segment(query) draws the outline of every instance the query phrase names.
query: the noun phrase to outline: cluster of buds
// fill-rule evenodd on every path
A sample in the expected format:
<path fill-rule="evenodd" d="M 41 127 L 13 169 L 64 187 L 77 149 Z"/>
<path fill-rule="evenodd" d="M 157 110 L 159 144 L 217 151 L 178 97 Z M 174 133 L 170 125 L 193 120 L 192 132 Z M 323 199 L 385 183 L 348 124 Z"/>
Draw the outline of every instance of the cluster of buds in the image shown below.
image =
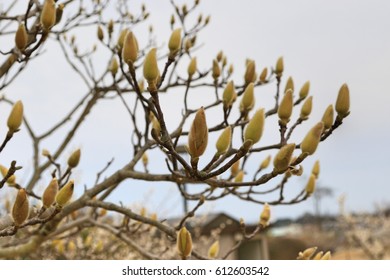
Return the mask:
<path fill-rule="evenodd" d="M 303 252 L 299 252 L 298 255 L 297 259 L 300 260 L 329 260 L 331 259 L 331 255 L 330 251 L 328 251 L 324 254 L 323 250 L 316 253 L 317 249 L 317 247 L 312 247 L 307 249 L 306 248 Z"/>

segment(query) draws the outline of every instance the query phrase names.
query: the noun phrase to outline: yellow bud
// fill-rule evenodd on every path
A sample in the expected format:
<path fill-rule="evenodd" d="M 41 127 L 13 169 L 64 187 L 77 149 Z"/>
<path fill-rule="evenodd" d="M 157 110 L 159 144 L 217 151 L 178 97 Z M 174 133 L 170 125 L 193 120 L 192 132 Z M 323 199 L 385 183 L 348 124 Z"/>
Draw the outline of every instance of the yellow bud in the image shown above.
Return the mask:
<path fill-rule="evenodd" d="M 125 63 L 130 64 L 135 62 L 138 56 L 138 43 L 136 38 L 133 33 L 134 32 L 129 31 L 125 37 L 122 50 L 122 57 Z"/>
<path fill-rule="evenodd" d="M 100 41 L 102 41 L 104 38 L 104 33 L 102 27 L 99 25 L 98 24 L 97 31 L 97 36 Z"/>
<path fill-rule="evenodd" d="M 233 64 L 230 64 L 228 70 L 228 74 L 229 76 L 232 75 L 233 71 L 234 73 L 234 68 Z"/>
<path fill-rule="evenodd" d="M 219 62 L 221 62 L 223 58 L 223 54 L 222 50 L 220 51 L 219 51 L 216 57 L 216 60 Z"/>
<path fill-rule="evenodd" d="M 177 236 L 177 245 L 178 251 L 182 259 L 186 259 L 191 254 L 192 250 L 192 240 L 190 232 L 184 227 L 182 227 Z"/>
<path fill-rule="evenodd" d="M 179 50 L 181 45 L 181 28 L 180 28 L 173 30 L 173 31 L 170 37 L 168 45 L 170 52 L 169 56 L 172 60 L 175 57 Z"/>
<path fill-rule="evenodd" d="M 160 136 L 161 132 L 161 128 L 160 123 L 156 117 L 155 117 L 153 113 L 152 112 L 150 116 L 152 124 L 152 128 L 155 132 L 157 136 Z"/>
<path fill-rule="evenodd" d="M 76 168 L 79 163 L 81 154 L 81 150 L 80 149 L 76 149 L 78 150 L 74 151 L 68 159 L 68 166 L 71 168 Z"/>
<path fill-rule="evenodd" d="M 114 28 L 114 24 L 113 20 L 110 20 L 107 27 L 108 32 L 110 36 L 111 36 L 111 35 L 113 32 Z"/>
<path fill-rule="evenodd" d="M 28 35 L 24 24 L 20 24 L 16 32 L 15 37 L 15 43 L 16 47 L 20 50 L 24 50 L 27 45 L 28 41 Z"/>
<path fill-rule="evenodd" d="M 220 247 L 219 245 L 219 241 L 215 241 L 210 247 L 208 251 L 208 258 L 213 259 L 215 259 L 218 255 Z"/>
<path fill-rule="evenodd" d="M 244 178 L 244 174 L 245 175 L 243 170 L 240 170 L 236 176 L 235 175 L 234 182 L 239 183 L 243 182 Z"/>
<path fill-rule="evenodd" d="M 279 173 L 280 174 L 285 172 L 289 165 L 291 161 L 292 156 L 295 149 L 295 145 L 296 144 L 292 143 L 284 146 L 280 149 L 274 158 L 273 164 L 274 166 L 275 171 Z"/>
<path fill-rule="evenodd" d="M 123 47 L 125 40 L 125 38 L 128 32 L 128 29 L 125 29 L 121 31 L 119 37 L 118 36 L 117 46 L 119 49 L 121 51 Z"/>
<path fill-rule="evenodd" d="M 141 93 L 143 93 L 145 89 L 144 88 L 144 79 L 143 81 L 142 79 L 138 81 L 138 86 Z"/>
<path fill-rule="evenodd" d="M 271 160 L 271 155 L 268 155 L 261 163 L 259 169 L 264 170 L 262 169 L 266 169 L 269 165 Z"/>
<path fill-rule="evenodd" d="M 244 76 L 245 84 L 247 84 L 251 83 L 255 81 L 257 77 L 256 76 L 255 62 L 252 60 L 250 60 L 247 65 L 246 67 L 246 71 Z"/>
<path fill-rule="evenodd" d="M 184 44 L 185 52 L 186 50 L 187 54 L 192 46 L 192 43 L 190 39 L 186 39 L 185 43 Z"/>
<path fill-rule="evenodd" d="M 320 164 L 318 160 L 314 163 L 312 170 L 312 174 L 317 178 L 319 177 L 320 169 Z"/>
<path fill-rule="evenodd" d="M 13 175 L 12 176 L 8 178 L 7 183 L 7 184 L 11 185 L 15 185 L 16 181 L 16 177 L 17 176 Z M 1 165 L 0 166 L 0 171 L 3 177 L 4 177 L 8 174 L 8 170 L 5 166 Z"/>
<path fill-rule="evenodd" d="M 299 97 L 301 99 L 303 99 L 307 97 L 310 89 L 310 81 L 308 81 L 304 83 L 300 90 Z"/>
<path fill-rule="evenodd" d="M 70 253 L 72 253 L 76 251 L 77 247 L 75 243 L 73 242 L 75 241 L 70 241 L 68 244 L 67 248 Z"/>
<path fill-rule="evenodd" d="M 191 77 L 196 73 L 197 69 L 197 62 L 196 57 L 193 57 L 190 62 L 188 68 L 188 70 L 187 70 L 189 78 L 193 78 Z"/>
<path fill-rule="evenodd" d="M 260 82 L 264 83 L 265 81 L 266 83 L 268 73 L 268 69 L 265 67 L 262 71 L 259 78 Z"/>
<path fill-rule="evenodd" d="M 312 247 L 310 248 L 309 248 L 305 250 L 304 251 L 299 253 L 298 259 L 305 260 L 309 260 L 315 253 L 317 249 L 317 247 Z"/>
<path fill-rule="evenodd" d="M 292 77 L 290 76 L 287 81 L 285 87 L 284 93 L 285 93 L 289 90 L 292 90 L 290 91 L 294 92 L 294 82 Z"/>
<path fill-rule="evenodd" d="M 236 177 L 234 176 L 238 176 L 237 175 L 240 170 L 240 160 L 237 161 L 232 165 L 230 169 L 231 173 L 231 176 Z"/>
<path fill-rule="evenodd" d="M 156 52 L 157 50 L 158 49 L 154 48 L 149 51 L 150 52 L 146 55 L 144 63 L 143 70 L 144 77 L 148 83 L 151 89 L 155 89 L 156 85 L 156 79 L 158 78 L 159 72 L 157 61 Z"/>
<path fill-rule="evenodd" d="M 217 80 L 221 73 L 221 71 L 217 61 L 215 60 L 213 60 L 212 71 L 212 76 L 214 80 Z"/>
<path fill-rule="evenodd" d="M 55 1 L 53 0 L 45 0 L 42 10 L 40 18 L 40 22 L 43 28 L 46 32 L 50 30 L 51 27 L 55 24 L 56 20 L 56 14 Z"/>
<path fill-rule="evenodd" d="M 29 203 L 27 195 L 25 189 L 20 189 L 17 194 L 13 207 L 12 212 L 12 217 L 16 226 L 18 226 L 22 224 L 27 218 L 29 213 Z"/>
<path fill-rule="evenodd" d="M 111 61 L 109 66 L 109 70 L 114 77 L 115 77 L 118 71 L 119 67 L 118 61 L 117 61 L 116 57 L 113 57 Z"/>
<path fill-rule="evenodd" d="M 251 83 L 249 83 L 245 90 L 243 94 L 240 105 L 240 111 L 243 113 L 249 112 L 254 106 L 255 102 L 254 91 L 254 85 L 251 81 Z"/>
<path fill-rule="evenodd" d="M 324 123 L 324 128 L 325 130 L 331 128 L 333 124 L 334 118 L 334 114 L 333 105 L 329 105 L 325 111 L 324 114 L 322 118 L 322 122 Z"/>
<path fill-rule="evenodd" d="M 305 188 L 306 193 L 309 197 L 313 193 L 315 189 L 316 177 L 314 174 L 311 174 Z"/>
<path fill-rule="evenodd" d="M 301 108 L 300 118 L 303 120 L 306 120 L 310 114 L 312 110 L 312 96 L 310 96 L 304 103 Z"/>
<path fill-rule="evenodd" d="M 257 143 L 260 139 L 262 135 L 264 126 L 265 118 L 264 109 L 259 109 L 254 115 L 249 122 L 245 130 L 244 137 L 244 142 L 248 140 L 252 140 L 253 144 Z"/>
<path fill-rule="evenodd" d="M 50 157 L 50 153 L 47 149 L 43 149 L 42 152 L 42 156 L 48 157 L 49 155 Z"/>
<path fill-rule="evenodd" d="M 284 64 L 283 57 L 279 57 L 276 63 L 275 70 L 274 70 L 277 76 L 280 77 L 282 76 L 284 69 Z"/>
<path fill-rule="evenodd" d="M 227 85 L 225 89 L 224 90 L 222 98 L 223 104 L 225 109 L 231 106 L 232 105 L 235 93 L 234 81 L 230 81 Z"/>
<path fill-rule="evenodd" d="M 322 134 L 324 128 L 324 124 L 321 122 L 319 122 L 310 130 L 302 141 L 301 145 L 300 146 L 303 153 L 307 153 L 311 156 L 316 150 L 321 138 L 321 134 Z"/>
<path fill-rule="evenodd" d="M 269 226 L 268 225 L 270 218 L 270 206 L 267 204 L 269 203 L 265 203 L 261 214 L 259 224 L 263 227 Z"/>
<path fill-rule="evenodd" d="M 67 204 L 67 203 L 71 198 L 73 194 L 74 188 L 74 180 L 71 180 L 60 189 L 56 196 L 56 203 L 60 206 L 62 207 Z"/>
<path fill-rule="evenodd" d="M 197 111 L 188 136 L 188 151 L 192 158 L 197 158 L 202 155 L 205 151 L 207 146 L 208 140 L 208 128 L 207 126 L 205 112 L 203 106 Z"/>
<path fill-rule="evenodd" d="M 58 180 L 55 178 L 54 177 L 45 190 L 42 197 L 42 202 L 44 207 L 47 208 L 48 208 L 54 203 L 55 199 L 56 196 L 59 189 Z"/>
<path fill-rule="evenodd" d="M 157 213 L 152 213 L 150 217 L 151 220 L 156 221 L 157 221 Z"/>
<path fill-rule="evenodd" d="M 145 153 L 147 152 L 143 153 L 142 158 L 142 162 L 145 168 L 147 167 L 148 163 L 149 162 L 147 153 Z"/>
<path fill-rule="evenodd" d="M 289 121 L 292 113 L 293 107 L 293 93 L 291 89 L 289 89 L 284 95 L 282 100 L 280 103 L 278 110 L 278 115 L 281 122 L 286 125 Z"/>
<path fill-rule="evenodd" d="M 331 253 L 332 252 L 328 251 L 321 257 L 321 260 L 330 260 L 331 258 Z"/>
<path fill-rule="evenodd" d="M 350 104 L 349 89 L 347 85 L 348 84 L 343 84 L 340 89 L 339 92 L 336 102 L 335 109 L 338 114 L 341 118 L 345 118 L 349 113 Z"/>
<path fill-rule="evenodd" d="M 312 260 L 321 260 L 321 259 L 323 255 L 323 251 L 318 252 L 315 256 L 314 256 Z"/>
<path fill-rule="evenodd" d="M 216 143 L 217 153 L 219 155 L 226 153 L 229 148 L 231 142 L 232 134 L 232 130 L 230 126 L 227 126 L 221 134 Z"/>
<path fill-rule="evenodd" d="M 23 119 L 23 103 L 19 100 L 14 104 L 10 114 L 8 118 L 7 124 L 8 128 L 11 133 L 18 131 L 20 126 L 21 126 Z"/>

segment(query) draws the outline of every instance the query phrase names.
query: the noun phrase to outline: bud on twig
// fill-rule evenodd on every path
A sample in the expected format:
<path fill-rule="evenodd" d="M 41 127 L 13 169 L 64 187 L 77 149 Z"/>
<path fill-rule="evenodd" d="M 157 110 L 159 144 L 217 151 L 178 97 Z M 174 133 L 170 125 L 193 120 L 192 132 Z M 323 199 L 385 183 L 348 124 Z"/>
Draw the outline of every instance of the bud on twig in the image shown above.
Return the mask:
<path fill-rule="evenodd" d="M 74 180 L 70 180 L 65 186 L 61 188 L 57 194 L 56 199 L 56 203 L 61 207 L 62 207 L 68 203 L 68 202 L 71 198 L 73 194 L 74 188 Z"/>
<path fill-rule="evenodd" d="M 286 171 L 291 161 L 292 156 L 295 149 L 295 143 L 291 143 L 286 145 L 281 148 L 274 158 L 273 164 L 274 166 L 275 171 L 280 174 Z"/>
<path fill-rule="evenodd" d="M 24 50 L 26 48 L 28 41 L 28 37 L 25 26 L 23 23 L 21 23 L 18 28 L 15 34 L 15 43 L 16 47 L 20 50 Z"/>
<path fill-rule="evenodd" d="M 104 33 L 102 27 L 99 25 L 98 24 L 97 31 L 97 36 L 100 41 L 103 41 L 104 37 Z"/>
<path fill-rule="evenodd" d="M 192 250 L 192 240 L 190 232 L 184 227 L 182 227 L 177 236 L 177 245 L 178 251 L 182 259 L 186 259 L 191 254 Z"/>
<path fill-rule="evenodd" d="M 116 57 L 113 57 L 111 61 L 109 66 L 109 70 L 111 73 L 113 77 L 115 77 L 118 71 L 119 67 L 118 61 L 117 61 Z"/>
<path fill-rule="evenodd" d="M 268 226 L 270 218 L 270 205 L 269 207 L 268 203 L 265 203 L 261 214 L 260 217 L 259 225 L 263 227 L 264 229 L 267 225 Z"/>
<path fill-rule="evenodd" d="M 334 114 L 333 105 L 329 105 L 325 111 L 324 114 L 322 118 L 322 122 L 324 123 L 324 128 L 325 130 L 331 128 L 333 124 L 334 118 Z"/>
<path fill-rule="evenodd" d="M 288 89 L 286 93 L 285 93 L 281 102 L 278 109 L 278 114 L 280 121 L 283 125 L 286 125 L 290 120 L 293 108 L 293 93 L 291 89 Z"/>
<path fill-rule="evenodd" d="M 324 128 L 324 124 L 321 122 L 319 122 L 310 130 L 302 141 L 301 145 L 300 145 L 302 152 L 303 153 L 307 153 L 308 155 L 312 155 L 316 150 L 321 138 L 321 134 L 322 134 Z"/>
<path fill-rule="evenodd" d="M 294 92 L 294 82 L 292 77 L 290 76 L 287 81 L 285 87 L 284 93 L 285 93 L 289 90 L 292 90 L 290 91 Z"/>
<path fill-rule="evenodd" d="M 235 91 L 234 83 L 235 82 L 231 81 L 226 85 L 226 87 L 224 90 L 222 98 L 223 104 L 225 109 L 230 107 L 232 104 L 234 99 Z"/>
<path fill-rule="evenodd" d="M 120 32 L 117 42 L 117 46 L 120 52 L 122 52 L 123 47 L 126 35 L 127 35 L 128 31 L 128 29 L 124 29 Z"/>
<path fill-rule="evenodd" d="M 244 135 L 244 142 L 247 140 L 251 140 L 253 141 L 252 145 L 253 144 L 257 143 L 260 139 L 262 135 L 264 126 L 265 118 L 264 109 L 259 109 L 254 115 L 250 121 L 249 122 L 245 130 Z"/>
<path fill-rule="evenodd" d="M 212 76 L 214 80 L 217 80 L 221 73 L 221 71 L 217 61 L 215 60 L 213 60 L 212 71 Z"/>
<path fill-rule="evenodd" d="M 309 248 L 303 251 L 304 252 L 299 252 L 298 257 L 297 259 L 302 260 L 309 260 L 315 253 L 317 249 L 317 247 L 313 247 Z"/>
<path fill-rule="evenodd" d="M 268 155 L 261 163 L 259 169 L 264 170 L 262 169 L 266 169 L 269 165 L 271 160 L 271 155 Z"/>
<path fill-rule="evenodd" d="M 279 57 L 276 63 L 275 69 L 274 71 L 277 76 L 280 77 L 282 76 L 284 70 L 284 66 L 283 57 Z"/>
<path fill-rule="evenodd" d="M 157 90 L 156 85 L 157 79 L 159 75 L 159 69 L 158 69 L 156 53 L 157 50 L 158 49 L 154 48 L 149 51 L 150 52 L 146 55 L 144 63 L 143 70 L 144 77 L 148 83 L 149 87 L 149 90 L 153 91 Z"/>
<path fill-rule="evenodd" d="M 218 255 L 220 247 L 219 245 L 219 241 L 218 240 L 214 242 L 210 247 L 208 251 L 208 258 L 213 259 L 215 259 Z"/>
<path fill-rule="evenodd" d="M 302 106 L 301 109 L 300 117 L 302 120 L 306 120 L 310 114 L 312 110 L 312 96 L 308 97 Z"/>
<path fill-rule="evenodd" d="M 226 153 L 230 146 L 232 135 L 232 128 L 229 126 L 224 129 L 224 130 L 221 134 L 216 143 L 217 153 L 219 155 Z"/>
<path fill-rule="evenodd" d="M 197 111 L 188 136 L 188 151 L 192 158 L 197 158 L 202 155 L 205 151 L 207 146 L 208 140 L 208 128 L 207 126 L 205 112 L 203 106 Z"/>
<path fill-rule="evenodd" d="M 12 217 L 16 226 L 20 226 L 27 218 L 29 213 L 29 203 L 27 195 L 25 189 L 20 189 L 17 194 L 13 207 L 12 212 Z"/>
<path fill-rule="evenodd" d="M 319 177 L 320 169 L 320 165 L 318 159 L 314 164 L 312 170 L 312 174 L 317 178 Z"/>
<path fill-rule="evenodd" d="M 249 60 L 246 66 L 246 71 L 244 76 L 245 84 L 248 84 L 256 81 L 257 75 L 256 76 L 255 62 L 253 60 Z"/>
<path fill-rule="evenodd" d="M 76 168 L 79 163 L 81 154 L 81 150 L 80 149 L 76 149 L 78 150 L 74 151 L 68 159 L 68 163 L 67 161 L 69 167 L 72 168 Z"/>
<path fill-rule="evenodd" d="M 310 81 L 306 81 L 308 82 L 305 82 L 300 90 L 299 97 L 301 99 L 302 99 L 306 98 L 309 92 L 310 88 Z"/>
<path fill-rule="evenodd" d="M 56 20 L 56 14 L 55 1 L 53 0 L 45 0 L 42 10 L 40 18 L 40 22 L 45 32 L 48 32 L 53 25 L 55 24 Z"/>
<path fill-rule="evenodd" d="M 315 187 L 316 176 L 313 174 L 311 174 L 307 183 L 305 189 L 307 196 L 309 196 L 314 193 Z"/>
<path fill-rule="evenodd" d="M 12 186 L 16 184 L 16 177 L 17 176 L 14 175 L 10 176 L 7 180 L 7 184 Z M 5 166 L 1 165 L 0 166 L 0 171 L 3 177 L 4 177 L 8 174 L 8 170 Z"/>
<path fill-rule="evenodd" d="M 188 72 L 189 79 L 191 79 L 194 74 L 196 73 L 197 67 L 197 62 L 196 57 L 193 57 L 190 62 L 188 68 L 187 72 Z"/>
<path fill-rule="evenodd" d="M 242 113 L 246 113 L 250 111 L 254 106 L 255 102 L 254 91 L 254 85 L 252 82 L 248 84 L 243 94 L 240 105 L 240 110 Z"/>
<path fill-rule="evenodd" d="M 54 202 L 59 189 L 58 180 L 55 178 L 54 177 L 45 190 L 42 197 L 42 201 L 43 205 L 45 208 L 49 208 Z"/>
<path fill-rule="evenodd" d="M 238 183 L 242 183 L 244 179 L 244 176 L 245 174 L 243 170 L 240 170 L 237 174 L 234 179 L 234 182 Z"/>
<path fill-rule="evenodd" d="M 180 49 L 181 43 L 181 28 L 178 28 L 173 31 L 170 37 L 168 45 L 170 51 L 169 56 L 170 59 L 174 59 L 174 58 Z"/>
<path fill-rule="evenodd" d="M 13 133 L 18 131 L 20 126 L 21 126 L 23 119 L 23 104 L 19 99 L 14 105 L 8 118 L 7 125 L 10 133 Z"/>
<path fill-rule="evenodd" d="M 335 107 L 336 111 L 337 112 L 339 117 L 344 118 L 349 115 L 350 102 L 349 93 L 349 89 L 347 85 L 348 84 L 343 84 L 339 91 L 338 97 L 337 98 Z"/>
<path fill-rule="evenodd" d="M 136 38 L 133 33 L 134 32 L 129 31 L 125 36 L 122 51 L 122 57 L 125 63 L 127 64 L 131 64 L 135 62 L 138 56 L 138 43 Z"/>
<path fill-rule="evenodd" d="M 232 165 L 230 169 L 231 173 L 232 178 L 233 177 L 237 176 L 237 175 L 240 170 L 240 160 L 237 161 Z"/>
<path fill-rule="evenodd" d="M 266 82 L 268 73 L 268 69 L 265 67 L 262 71 L 259 77 L 260 82 L 262 82 L 262 83 Z"/>

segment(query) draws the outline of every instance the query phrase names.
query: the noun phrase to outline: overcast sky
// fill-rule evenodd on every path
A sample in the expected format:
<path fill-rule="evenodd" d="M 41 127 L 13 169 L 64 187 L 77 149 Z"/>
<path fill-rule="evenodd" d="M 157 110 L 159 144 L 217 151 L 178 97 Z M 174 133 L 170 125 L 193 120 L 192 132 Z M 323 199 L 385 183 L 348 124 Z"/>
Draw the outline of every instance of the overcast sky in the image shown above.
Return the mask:
<path fill-rule="evenodd" d="M 390 150 L 389 145 L 389 118 L 390 32 L 390 2 L 377 0 L 371 1 L 337 1 L 287 0 L 279 1 L 229 0 L 225 1 L 201 1 L 200 9 L 204 15 L 212 15 L 210 24 L 197 40 L 205 45 L 197 53 L 199 68 L 208 69 L 213 57 L 222 49 L 230 62 L 234 63 L 237 75 L 235 79 L 241 82 L 246 58 L 254 59 L 258 68 L 273 66 L 278 56 L 284 56 L 286 77 L 292 75 L 297 89 L 306 81 L 310 79 L 314 105 L 312 117 L 307 123 L 298 129 L 295 138 L 298 142 L 310 127 L 320 119 L 326 107 L 335 102 L 339 88 L 344 82 L 349 85 L 351 97 L 351 114 L 340 128 L 326 141 L 322 143 L 317 151 L 304 165 L 308 173 L 316 159 L 320 159 L 321 169 L 319 185 L 333 188 L 334 196 L 323 200 L 323 212 L 328 213 L 337 213 L 337 196 L 346 194 L 348 211 L 372 211 L 376 205 L 383 206 L 390 204 L 388 180 Z M 70 70 L 57 68 L 52 62 L 60 59 L 58 49 L 54 48 L 32 63 L 29 68 L 7 91 L 6 95 L 24 100 L 27 114 L 36 131 L 42 131 L 61 117 L 56 112 L 67 111 L 85 90 Z M 128 149 L 130 127 L 125 110 L 115 101 L 104 101 L 99 104 L 72 143 L 71 148 L 81 147 L 83 152 L 80 170 L 76 175 L 80 185 L 90 185 L 94 180 L 94 175 L 113 156 L 115 161 L 111 171 L 127 162 L 130 156 Z M 112 199 L 130 203 L 144 203 L 152 211 L 157 211 L 162 215 L 174 215 L 181 212 L 180 198 L 174 186 L 167 184 L 135 183 L 117 192 Z M 261 206 L 229 198 L 216 203 L 206 203 L 205 211 L 223 211 L 237 218 L 242 217 L 252 221 L 256 220 L 261 210 Z M 166 42 L 169 37 L 169 20 L 172 10 L 168 1 L 145 1 L 151 12 L 151 21 L 154 25 L 157 42 Z M 31 163 L 28 152 L 14 148 L 28 145 L 27 138 L 21 136 L 2 155 L 5 162 L 12 160 L 16 153 L 27 174 Z M 273 218 L 294 217 L 303 213 L 313 211 L 313 201 L 311 199 L 298 205 L 285 207 L 279 206 L 273 208 Z M 256 92 L 256 107 L 271 107 L 266 98 L 274 93 L 274 85 L 259 88 Z M 174 95 L 162 97 L 163 110 L 174 113 L 176 99 Z M 269 129 L 261 141 L 266 144 L 273 139 L 272 126 L 277 122 L 270 120 Z M 307 177 L 302 177 L 289 186 L 291 192 L 305 185 Z M 207 92 L 198 94 L 196 106 L 207 101 Z M 174 124 L 177 119 L 177 112 L 167 116 L 168 123 Z M 3 120 L 10 108 L 2 106 L 0 114 Z M 45 143 L 47 149 L 55 147 L 56 139 Z M 84 37 L 94 42 L 95 33 L 91 32 Z M 135 33 L 145 30 L 148 25 L 135 28 Z M 39 71 L 43 67 L 52 67 L 54 71 Z M 159 169 L 152 161 L 151 169 Z M 140 2 L 128 1 L 138 7 Z M 43 180 L 42 186 L 48 182 Z"/>

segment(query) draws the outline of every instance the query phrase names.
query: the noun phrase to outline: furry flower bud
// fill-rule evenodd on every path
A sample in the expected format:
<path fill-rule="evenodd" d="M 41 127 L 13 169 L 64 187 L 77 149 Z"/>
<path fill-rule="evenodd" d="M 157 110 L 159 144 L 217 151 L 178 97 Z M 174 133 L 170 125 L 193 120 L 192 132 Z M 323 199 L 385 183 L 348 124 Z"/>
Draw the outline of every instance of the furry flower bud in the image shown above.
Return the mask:
<path fill-rule="evenodd" d="M 220 248 L 219 242 L 218 240 L 214 242 L 210 247 L 208 251 L 208 258 L 213 259 L 215 259 L 218 255 Z"/>
<path fill-rule="evenodd" d="M 223 103 L 224 107 L 225 108 L 229 108 L 232 104 L 234 100 L 235 92 L 234 82 L 232 81 L 230 81 L 227 85 L 225 89 L 224 90 L 222 98 Z"/>
<path fill-rule="evenodd" d="M 79 163 L 81 154 L 81 150 L 80 149 L 76 149 L 78 150 L 74 151 L 68 159 L 68 163 L 67 161 L 69 167 L 72 168 L 76 168 Z"/>
<path fill-rule="evenodd" d="M 306 98 L 308 96 L 310 88 L 310 81 L 308 81 L 304 83 L 300 90 L 299 94 L 299 98 L 302 99 Z"/>
<path fill-rule="evenodd" d="M 285 93 L 289 90 L 292 90 L 290 91 L 294 92 L 294 82 L 292 77 L 290 76 L 287 80 L 285 87 L 284 93 Z"/>
<path fill-rule="evenodd" d="M 182 227 L 177 236 L 177 245 L 178 251 L 182 259 L 186 259 L 191 254 L 192 250 L 192 240 L 190 232 L 184 227 Z"/>
<path fill-rule="evenodd" d="M 43 194 L 42 199 L 43 206 L 46 208 L 49 208 L 54 202 L 59 189 L 58 180 L 55 178 L 52 179 L 52 180 L 46 188 Z"/>
<path fill-rule="evenodd" d="M 301 109 L 300 118 L 303 120 L 307 120 L 312 110 L 312 96 L 308 97 L 302 106 Z"/>
<path fill-rule="evenodd" d="M 345 118 L 349 113 L 350 104 L 349 89 L 347 85 L 348 84 L 343 84 L 341 87 L 337 98 L 335 107 L 336 111 L 341 118 Z"/>
<path fill-rule="evenodd" d="M 243 113 L 249 112 L 254 106 L 255 102 L 254 91 L 254 85 L 251 81 L 251 83 L 249 83 L 245 90 L 243 94 L 240 105 L 240 111 Z"/>
<path fill-rule="evenodd" d="M 314 174 L 311 174 L 305 188 L 305 193 L 306 191 L 307 196 L 309 196 L 313 193 L 315 189 L 316 177 Z"/>
<path fill-rule="evenodd" d="M 278 173 L 280 174 L 285 172 L 289 165 L 291 161 L 292 156 L 295 149 L 295 145 L 296 144 L 292 143 L 284 146 L 280 149 L 274 158 L 273 164 L 274 166 L 274 170 Z"/>
<path fill-rule="evenodd" d="M 325 111 L 322 118 L 322 122 L 324 123 L 324 128 L 325 130 L 331 128 L 333 124 L 334 118 L 334 112 L 333 105 L 329 105 Z"/>
<path fill-rule="evenodd" d="M 322 132 L 323 132 L 324 126 L 323 122 L 319 122 L 310 130 L 302 141 L 301 145 L 300 145 L 302 152 L 303 153 L 307 153 L 311 155 L 315 152 L 320 141 Z"/>
<path fill-rule="evenodd" d="M 196 73 L 197 69 L 197 61 L 196 57 L 193 57 L 190 62 L 187 70 L 189 78 L 191 79 L 194 74 Z"/>
<path fill-rule="evenodd" d="M 122 52 L 122 56 L 125 63 L 130 64 L 135 62 L 138 56 L 138 43 L 136 38 L 133 32 L 129 31 L 126 35 L 124 39 L 123 47 Z"/>
<path fill-rule="evenodd" d="M 317 178 L 319 177 L 320 169 L 320 164 L 318 160 L 314 163 L 312 170 L 312 174 Z"/>
<path fill-rule="evenodd" d="M 202 155 L 205 151 L 207 146 L 208 140 L 208 128 L 207 126 L 205 112 L 203 106 L 197 111 L 188 136 L 188 151 L 192 158 L 197 158 Z"/>
<path fill-rule="evenodd" d="M 8 118 L 7 124 L 8 128 L 11 133 L 18 131 L 20 126 L 21 126 L 23 119 L 23 104 L 19 99 L 14 105 Z"/>
<path fill-rule="evenodd" d="M 253 141 L 252 145 L 253 144 L 257 143 L 260 139 L 262 135 L 264 127 L 265 118 L 264 109 L 259 109 L 254 115 L 249 122 L 245 130 L 244 135 L 244 142 L 248 140 L 252 140 Z"/>
<path fill-rule="evenodd" d="M 65 186 L 60 189 L 56 196 L 56 203 L 61 207 L 62 207 L 68 203 L 68 202 L 71 198 L 73 194 L 74 188 L 74 180 L 70 180 Z"/>
<path fill-rule="evenodd" d="M 12 217 L 16 226 L 18 226 L 22 224 L 27 218 L 29 213 L 29 203 L 27 195 L 25 189 L 20 189 L 17 194 L 13 207 L 12 212 Z"/>
<path fill-rule="evenodd" d="M 111 61 L 109 66 L 109 70 L 111 73 L 113 77 L 115 77 L 118 71 L 119 67 L 118 60 L 117 61 L 116 57 L 113 57 Z"/>
<path fill-rule="evenodd" d="M 169 56 L 172 60 L 175 57 L 179 50 L 181 45 L 181 28 L 180 28 L 173 30 L 173 31 L 170 37 L 168 45 L 170 52 Z"/>
<path fill-rule="evenodd" d="M 212 76 L 214 80 L 217 80 L 221 73 L 221 71 L 217 61 L 215 60 L 213 60 L 212 71 Z"/>
<path fill-rule="evenodd" d="M 126 35 L 127 35 L 128 31 L 128 29 L 124 29 L 120 32 L 117 42 L 117 46 L 120 51 L 122 51 Z"/>
<path fill-rule="evenodd" d="M 265 203 L 261 214 L 259 224 L 263 227 L 264 227 L 268 226 L 270 218 L 270 205 L 269 207 L 268 203 Z"/>
<path fill-rule="evenodd" d="M 281 122 L 285 125 L 289 122 L 292 113 L 293 107 L 293 93 L 291 89 L 289 89 L 284 95 L 282 100 L 280 103 L 278 110 L 278 115 Z"/>
<path fill-rule="evenodd" d="M 55 1 L 53 0 L 46 0 L 44 3 L 41 14 L 40 18 L 40 22 L 43 28 L 47 33 L 54 24 L 55 24 L 56 20 L 56 14 Z"/>
<path fill-rule="evenodd" d="M 277 76 L 280 77 L 282 76 L 284 69 L 284 64 L 283 57 L 279 57 L 276 63 L 275 69 L 274 71 Z"/>
<path fill-rule="evenodd" d="M 233 177 L 237 176 L 237 175 L 240 170 L 240 160 L 237 161 L 232 165 L 230 169 L 231 173 L 232 178 Z"/>
<path fill-rule="evenodd" d="M 13 175 L 7 179 L 7 184 L 11 185 L 15 185 L 16 181 L 16 177 L 17 176 Z M 5 177 L 8 173 L 8 168 L 4 167 L 6 166 L 0 165 L 0 171 L 3 177 Z"/>
<path fill-rule="evenodd" d="M 149 85 L 149 86 L 152 90 L 156 89 L 156 81 L 159 75 L 159 69 L 158 69 L 156 53 L 157 50 L 158 49 L 154 48 L 149 51 L 145 58 L 143 69 L 144 78 L 146 79 Z"/>
<path fill-rule="evenodd" d="M 100 41 L 103 41 L 104 37 L 104 33 L 102 27 L 99 25 L 98 24 L 97 31 L 97 36 Z"/>
<path fill-rule="evenodd" d="M 249 60 L 246 66 L 246 71 L 244 76 L 245 84 L 248 84 L 253 82 L 256 81 L 257 75 L 256 76 L 255 62 L 253 60 Z"/>
<path fill-rule="evenodd" d="M 265 67 L 262 71 L 259 78 L 260 82 L 264 83 L 265 81 L 266 83 L 268 73 L 268 69 Z"/>
<path fill-rule="evenodd" d="M 25 26 L 24 24 L 20 24 L 15 34 L 15 43 L 16 47 L 20 50 L 24 50 L 26 48 L 28 41 L 28 37 Z"/>
<path fill-rule="evenodd" d="M 261 163 L 259 167 L 259 169 L 264 170 L 262 169 L 266 169 L 269 165 L 271 160 L 271 155 L 268 155 Z"/>
<path fill-rule="evenodd" d="M 219 155 L 221 155 L 225 153 L 229 148 L 231 142 L 232 134 L 232 130 L 231 126 L 227 126 L 221 134 L 216 143 L 217 153 Z"/>

